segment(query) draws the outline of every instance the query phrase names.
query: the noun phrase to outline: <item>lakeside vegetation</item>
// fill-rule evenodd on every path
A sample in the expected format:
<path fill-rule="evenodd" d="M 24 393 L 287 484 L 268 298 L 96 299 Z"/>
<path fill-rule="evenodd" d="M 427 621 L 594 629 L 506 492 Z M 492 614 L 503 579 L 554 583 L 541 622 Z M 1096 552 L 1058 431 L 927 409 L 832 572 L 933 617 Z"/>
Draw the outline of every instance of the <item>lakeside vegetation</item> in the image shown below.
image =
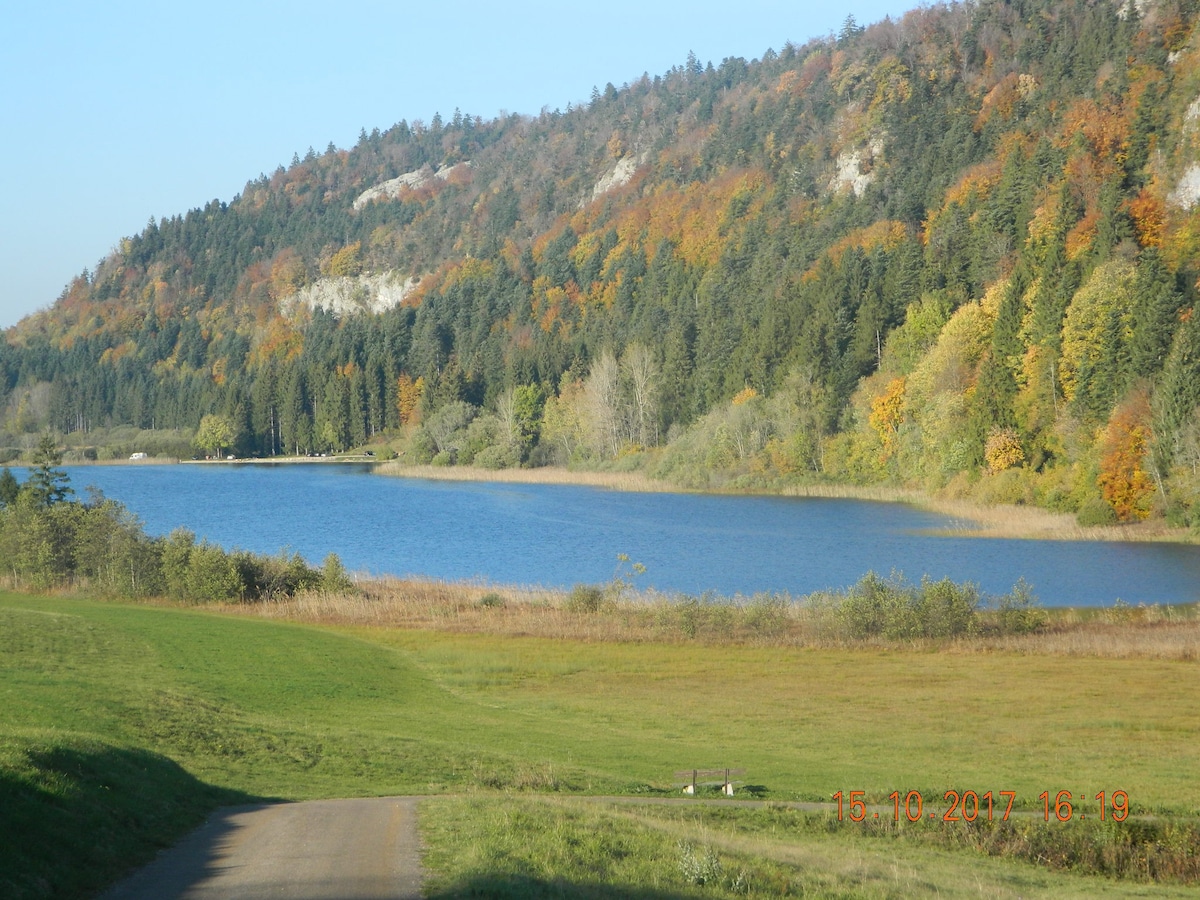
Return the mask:
<path fill-rule="evenodd" d="M 26 482 L 20 484 L 7 467 L 0 471 L 0 577 L 12 584 L 34 588 L 84 586 L 102 595 L 130 598 L 163 597 L 181 601 L 258 600 L 312 590 L 341 590 L 351 585 L 337 554 L 329 553 L 320 569 L 313 568 L 297 554 L 270 556 L 239 550 L 229 551 L 203 540 L 197 543 L 194 534 L 183 527 L 160 539 L 147 536 L 140 521 L 121 504 L 92 491 L 86 500 L 75 499 L 68 475 L 59 467 L 63 459 L 53 440 L 46 435 L 35 452 Z"/>
<path fill-rule="evenodd" d="M 310 593 L 265 604 L 218 606 L 224 612 L 330 626 L 359 626 L 610 643 L 652 643 L 833 649 L 894 647 L 923 652 L 956 653 L 994 652 L 1090 658 L 1155 659 L 1189 662 L 1200 659 L 1200 605 L 1151 606 L 1117 603 L 1110 607 L 1042 609 L 1023 588 L 972 608 L 969 618 L 950 616 L 936 622 L 936 634 L 885 632 L 886 618 L 874 618 L 870 633 L 855 628 L 862 624 L 855 600 L 896 612 L 895 625 L 912 625 L 915 601 L 927 586 L 964 599 L 976 595 L 974 585 L 924 581 L 918 588 L 895 575 L 886 580 L 871 572 L 849 590 L 797 598 L 768 594 L 731 598 L 708 596 L 700 598 L 633 591 L 621 580 L 606 586 L 580 585 L 568 592 L 439 581 L 383 578 L 360 582 L 353 593 Z"/>

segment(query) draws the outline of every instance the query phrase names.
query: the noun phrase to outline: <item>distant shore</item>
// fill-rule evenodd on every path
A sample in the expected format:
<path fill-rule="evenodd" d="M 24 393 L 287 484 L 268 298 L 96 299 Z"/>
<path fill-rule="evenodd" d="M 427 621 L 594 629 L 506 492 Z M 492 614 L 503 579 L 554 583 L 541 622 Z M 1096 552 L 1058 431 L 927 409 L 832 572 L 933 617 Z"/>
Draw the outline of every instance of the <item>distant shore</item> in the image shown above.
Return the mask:
<path fill-rule="evenodd" d="M 188 459 L 169 457 L 148 457 L 144 459 L 64 460 L 63 465 L 74 467 L 113 466 L 138 466 L 193 465 L 268 464 L 329 464 L 333 463 L 372 464 L 379 462 L 376 458 L 363 455 L 347 454 L 335 456 L 297 456 L 258 458 L 252 457 L 240 457 L 216 459 Z M 8 465 L 25 465 L 25 463 L 15 462 Z"/>
<path fill-rule="evenodd" d="M 1185 528 L 1173 528 L 1161 519 L 1125 525 L 1082 527 L 1071 513 L 1058 513 L 1032 506 L 989 505 L 958 498 L 948 498 L 909 488 L 836 484 L 789 485 L 778 491 L 714 490 L 710 493 L 863 500 L 878 502 L 904 503 L 957 520 L 935 533 L 954 536 L 1017 539 L 1137 542 L 1200 543 L 1200 538 Z M 376 472 L 387 476 L 445 481 L 576 485 L 629 492 L 690 493 L 688 490 L 637 471 L 622 472 L 570 469 L 552 466 L 529 469 L 486 469 L 469 466 L 410 465 L 357 454 L 329 456 L 296 456 L 261 458 L 189 459 L 164 458 L 69 461 L 68 466 L 154 466 L 178 464 L 217 465 L 372 464 Z"/>
<path fill-rule="evenodd" d="M 332 464 L 336 463 L 369 464 L 375 464 L 379 462 L 375 457 L 358 454 L 345 454 L 334 456 L 284 456 L 263 458 L 253 457 L 230 457 L 219 459 L 198 459 L 176 460 L 181 464 L 265 464 L 269 465 L 280 464 Z"/>
<path fill-rule="evenodd" d="M 943 498 L 919 490 L 885 486 L 864 486 L 832 484 L 791 485 L 778 492 L 762 491 L 763 495 L 816 498 L 847 499 L 904 503 L 957 520 L 961 523 L 937 530 L 941 534 L 968 537 L 1046 540 L 1197 543 L 1197 539 L 1187 529 L 1171 527 L 1161 520 L 1125 525 L 1085 527 L 1079 525 L 1074 515 L 1028 506 L 1004 505 L 991 506 L 966 500 Z M 408 465 L 393 462 L 380 464 L 376 472 L 390 476 L 450 481 L 493 482 L 538 484 L 569 484 L 635 492 L 688 492 L 682 488 L 637 472 L 580 471 L 556 467 L 490 470 L 467 466 Z M 747 491 L 713 491 L 717 493 L 758 493 Z"/>

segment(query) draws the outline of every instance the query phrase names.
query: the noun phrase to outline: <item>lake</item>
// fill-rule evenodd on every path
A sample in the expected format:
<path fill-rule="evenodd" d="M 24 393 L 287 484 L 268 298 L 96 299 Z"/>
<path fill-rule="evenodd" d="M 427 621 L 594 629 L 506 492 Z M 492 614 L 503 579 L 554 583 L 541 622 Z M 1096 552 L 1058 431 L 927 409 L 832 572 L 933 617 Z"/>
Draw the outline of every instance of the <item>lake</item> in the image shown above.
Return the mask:
<path fill-rule="evenodd" d="M 273 554 L 285 548 L 317 563 L 335 551 L 350 570 L 373 574 L 416 575 L 452 580 L 475 579 L 498 584 L 561 586 L 609 581 L 617 571 L 619 553 L 647 567 L 634 584 L 670 592 L 736 594 L 784 590 L 794 595 L 850 586 L 869 570 L 975 582 L 987 593 L 1005 593 L 1023 576 L 1045 605 L 1110 605 L 1119 598 L 1129 604 L 1200 601 L 1200 547 L 1170 544 L 990 539 L 933 535 L 931 531 L 956 524 L 948 518 L 904 505 L 853 500 L 658 493 L 627 493 L 579 486 L 430 481 L 374 475 L 366 465 L 66 466 L 78 494 L 92 484 L 136 513 L 154 535 L 182 526 L 221 546 Z"/>

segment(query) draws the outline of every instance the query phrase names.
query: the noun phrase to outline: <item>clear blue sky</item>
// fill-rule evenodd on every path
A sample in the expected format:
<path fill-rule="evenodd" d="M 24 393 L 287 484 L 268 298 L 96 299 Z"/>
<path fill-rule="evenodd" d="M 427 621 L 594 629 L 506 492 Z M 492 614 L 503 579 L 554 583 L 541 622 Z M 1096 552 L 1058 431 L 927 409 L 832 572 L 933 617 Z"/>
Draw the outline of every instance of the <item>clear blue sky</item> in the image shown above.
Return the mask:
<path fill-rule="evenodd" d="M 0 328 L 54 302 L 70 279 L 108 254 L 121 238 L 139 232 L 150 218 L 183 213 L 214 198 L 229 200 L 253 178 L 312 148 L 353 146 L 361 130 L 461 111 L 489 119 L 503 111 L 529 113 L 588 100 L 592 87 L 664 73 L 693 51 L 703 63 L 733 56 L 756 59 L 766 50 L 836 32 L 849 11 L 862 24 L 902 14 L 915 0 L 863 0 L 851 6 L 758 0 L 613 2 L 566 5 L 560 2 L 446 3 L 213 0 L 204 4 L 115 0 L 108 3 L 44 0 L 7 3 L 0 27 Z"/>

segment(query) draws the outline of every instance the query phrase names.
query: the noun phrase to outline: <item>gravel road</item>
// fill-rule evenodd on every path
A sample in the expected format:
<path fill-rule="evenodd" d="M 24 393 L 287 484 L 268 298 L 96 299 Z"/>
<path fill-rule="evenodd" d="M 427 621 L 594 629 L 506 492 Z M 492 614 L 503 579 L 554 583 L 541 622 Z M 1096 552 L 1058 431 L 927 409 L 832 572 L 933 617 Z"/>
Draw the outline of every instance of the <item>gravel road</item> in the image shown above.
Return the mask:
<path fill-rule="evenodd" d="M 407 900 L 420 898 L 421 879 L 416 822 L 416 798 L 374 798 L 320 801 L 227 808 L 146 867 L 101 896 L 100 900 L 311 900 Z"/>

